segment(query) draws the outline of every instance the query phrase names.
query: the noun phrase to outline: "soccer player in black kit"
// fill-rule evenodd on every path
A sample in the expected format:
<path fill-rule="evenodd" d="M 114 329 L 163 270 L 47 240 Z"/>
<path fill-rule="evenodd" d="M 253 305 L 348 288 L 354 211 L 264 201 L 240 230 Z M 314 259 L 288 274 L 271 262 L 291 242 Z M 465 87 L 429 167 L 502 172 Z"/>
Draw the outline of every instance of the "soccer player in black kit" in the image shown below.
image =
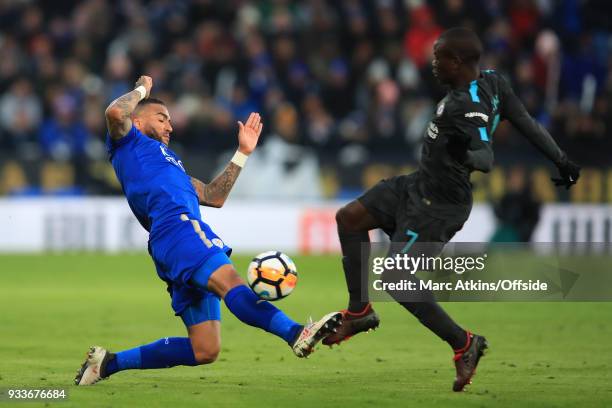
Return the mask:
<path fill-rule="evenodd" d="M 356 334 L 378 327 L 379 319 L 368 300 L 362 298 L 361 283 L 361 244 L 369 241 L 368 230 L 382 228 L 390 237 L 392 242 L 412 242 L 433 243 L 436 256 L 467 220 L 472 206 L 472 187 L 469 176 L 473 171 L 490 172 L 493 162 L 492 139 L 500 120 L 506 119 L 558 168 L 560 175 L 554 182 L 567 188 L 576 183 L 580 170 L 557 145 L 549 133 L 529 115 L 504 78 L 493 70 L 480 71 L 479 62 L 483 46 L 474 31 L 463 28 L 453 28 L 443 33 L 434 45 L 433 73 L 440 82 L 450 88 L 447 94 L 438 104 L 435 115 L 427 127 L 419 169 L 414 173 L 383 180 L 338 211 L 336 217 L 343 256 L 342 260 L 350 299 L 348 307 L 343 313 L 343 324 L 336 333 L 323 340 L 326 345 L 338 344 Z M 486 338 L 465 330 L 455 323 L 437 303 L 431 291 L 421 291 L 418 301 L 397 301 L 424 325 L 453 348 L 456 376 L 453 386 L 453 391 L 461 391 L 471 380 L 479 360 L 487 346 Z"/>

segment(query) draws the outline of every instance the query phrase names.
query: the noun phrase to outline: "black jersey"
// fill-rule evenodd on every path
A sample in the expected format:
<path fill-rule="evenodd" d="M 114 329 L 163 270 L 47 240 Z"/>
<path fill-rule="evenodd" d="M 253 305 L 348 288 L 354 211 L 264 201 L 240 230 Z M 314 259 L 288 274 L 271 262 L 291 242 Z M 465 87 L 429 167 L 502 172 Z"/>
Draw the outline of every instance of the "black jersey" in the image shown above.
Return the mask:
<path fill-rule="evenodd" d="M 493 70 L 481 71 L 480 77 L 466 86 L 451 90 L 439 103 L 434 117 L 429 124 L 426 131 L 418 173 L 416 188 L 410 192 L 418 203 L 440 215 L 445 216 L 462 211 L 469 213 L 472 203 L 472 186 L 470 182 L 470 173 L 476 170 L 487 172 L 491 169 L 494 157 L 492 147 L 494 133 L 501 120 L 507 119 L 539 149 L 557 165 L 567 159 L 547 131 L 531 118 L 504 78 Z"/>

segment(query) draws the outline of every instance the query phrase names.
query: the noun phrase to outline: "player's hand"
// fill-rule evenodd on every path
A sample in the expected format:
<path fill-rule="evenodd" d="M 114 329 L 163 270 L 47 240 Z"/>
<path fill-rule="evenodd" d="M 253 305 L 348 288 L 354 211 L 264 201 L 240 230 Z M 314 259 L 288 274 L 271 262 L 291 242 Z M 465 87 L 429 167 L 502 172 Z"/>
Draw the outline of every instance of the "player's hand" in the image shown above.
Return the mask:
<path fill-rule="evenodd" d="M 263 127 L 263 123 L 261 123 L 261 117 L 257 112 L 252 112 L 244 125 L 241 121 L 238 121 L 239 131 L 238 135 L 239 147 L 239 151 L 247 156 L 252 153 L 256 146 Z"/>
<path fill-rule="evenodd" d="M 577 164 L 567 159 L 563 165 L 558 165 L 559 175 L 560 173 L 560 178 L 550 178 L 555 184 L 557 186 L 564 186 L 568 189 L 577 182 L 580 176 L 580 172 L 581 168 Z"/>
<path fill-rule="evenodd" d="M 137 80 L 135 84 L 135 88 L 142 85 L 146 90 L 146 94 L 145 98 L 149 98 L 151 90 L 153 85 L 153 81 L 151 77 L 147 76 L 140 76 L 138 80 Z"/>

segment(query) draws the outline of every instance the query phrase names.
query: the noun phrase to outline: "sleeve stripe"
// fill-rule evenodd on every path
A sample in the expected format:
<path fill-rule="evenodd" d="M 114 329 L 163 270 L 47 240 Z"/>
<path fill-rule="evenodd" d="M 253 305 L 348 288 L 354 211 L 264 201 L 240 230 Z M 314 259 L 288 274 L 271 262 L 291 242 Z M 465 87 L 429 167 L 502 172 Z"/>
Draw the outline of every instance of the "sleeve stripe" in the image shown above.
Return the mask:
<path fill-rule="evenodd" d="M 482 141 L 489 141 L 489 139 L 486 127 L 479 127 L 478 130 L 479 128 L 480 137 Z"/>
<path fill-rule="evenodd" d="M 472 102 L 476 102 L 479 103 L 480 101 L 477 91 L 478 91 L 478 87 L 477 82 L 476 80 L 473 80 L 470 84 L 469 92 L 471 96 Z"/>
<path fill-rule="evenodd" d="M 493 135 L 496 129 L 499 124 L 500 120 L 500 115 L 498 114 L 496 114 L 494 118 L 494 120 L 491 129 L 491 135 Z"/>

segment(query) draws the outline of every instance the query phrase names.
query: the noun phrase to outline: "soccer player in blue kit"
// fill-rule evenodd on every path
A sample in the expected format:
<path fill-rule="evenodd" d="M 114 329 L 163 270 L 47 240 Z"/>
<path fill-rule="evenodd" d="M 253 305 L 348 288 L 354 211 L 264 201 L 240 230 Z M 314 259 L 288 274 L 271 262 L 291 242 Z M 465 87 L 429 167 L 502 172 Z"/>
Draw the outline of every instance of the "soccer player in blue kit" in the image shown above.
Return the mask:
<path fill-rule="evenodd" d="M 263 127 L 259 113 L 251 113 L 246 123 L 238 122 L 238 150 L 223 172 L 208 184 L 187 175 L 181 160 L 168 147 L 172 130 L 170 115 L 164 103 L 149 96 L 153 83 L 149 76 L 141 76 L 136 83 L 135 89 L 112 102 L 105 111 L 108 130 L 107 147 L 111 162 L 133 213 L 144 228 L 150 233 L 148 249 L 156 267 L 158 276 L 167 283 L 175 314 L 181 317 L 187 329 L 188 337 L 167 337 L 149 344 L 114 353 L 99 346 L 91 347 L 74 380 L 76 385 L 91 385 L 122 370 L 166 368 L 179 365 L 194 366 L 215 362 L 220 349 L 220 300 L 223 299 L 228 309 L 242 322 L 272 333 L 286 341 L 297 357 L 307 357 L 321 339 L 334 332 L 340 324 L 342 316 L 339 312 L 329 313 L 317 321 L 304 325 L 295 322 L 269 302 L 261 301 L 236 272 L 229 258 L 231 250 L 201 219 L 199 206 L 222 207 L 250 153 L 254 150 Z"/>

